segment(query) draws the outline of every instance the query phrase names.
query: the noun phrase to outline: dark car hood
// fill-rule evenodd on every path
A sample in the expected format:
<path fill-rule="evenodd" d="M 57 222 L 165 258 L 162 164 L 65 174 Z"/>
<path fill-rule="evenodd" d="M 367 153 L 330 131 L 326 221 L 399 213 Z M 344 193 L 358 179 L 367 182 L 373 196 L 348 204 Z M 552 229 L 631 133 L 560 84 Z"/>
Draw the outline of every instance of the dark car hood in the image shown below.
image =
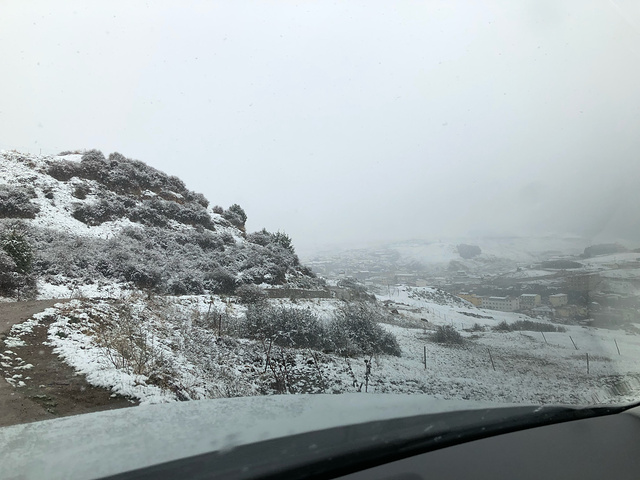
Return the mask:
<path fill-rule="evenodd" d="M 462 410 L 476 410 L 508 405 L 502 404 L 439 399 L 421 395 L 344 394 L 340 395 L 296 395 L 206 400 L 133 407 L 0 428 L 0 478 L 61 478 L 74 479 L 95 478 L 214 451 L 224 451 L 239 446 L 277 438 L 336 427 L 397 418 Z"/>

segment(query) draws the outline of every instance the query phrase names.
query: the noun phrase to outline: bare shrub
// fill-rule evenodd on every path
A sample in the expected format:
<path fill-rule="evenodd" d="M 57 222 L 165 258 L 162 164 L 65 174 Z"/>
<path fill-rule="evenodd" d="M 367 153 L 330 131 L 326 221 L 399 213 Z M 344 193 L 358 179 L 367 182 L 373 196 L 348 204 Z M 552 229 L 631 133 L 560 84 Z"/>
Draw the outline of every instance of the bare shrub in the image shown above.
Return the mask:
<path fill-rule="evenodd" d="M 148 376 L 152 374 L 157 360 L 153 346 L 153 338 L 145 328 L 146 318 L 142 316 L 134 314 L 130 305 L 122 301 L 116 306 L 116 318 L 105 318 L 99 325 L 96 334 L 96 341 L 103 347 L 104 355 L 112 364 L 116 368 L 130 371 L 135 374 Z"/>

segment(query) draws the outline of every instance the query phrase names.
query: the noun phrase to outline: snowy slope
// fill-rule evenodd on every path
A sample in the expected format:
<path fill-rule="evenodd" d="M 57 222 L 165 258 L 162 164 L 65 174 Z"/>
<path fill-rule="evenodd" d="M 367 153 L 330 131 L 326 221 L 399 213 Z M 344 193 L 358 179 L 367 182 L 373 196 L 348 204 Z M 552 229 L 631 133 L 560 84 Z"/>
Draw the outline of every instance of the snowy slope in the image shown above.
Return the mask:
<path fill-rule="evenodd" d="M 26 154 L 10 151 L 0 151 L 0 185 L 15 186 L 19 185 L 32 188 L 37 196 L 32 201 L 41 208 L 34 219 L 29 221 L 33 226 L 47 228 L 75 235 L 96 237 L 106 239 L 112 237 L 125 227 L 139 227 L 140 225 L 125 218 L 105 222 L 100 225 L 90 226 L 76 219 L 71 215 L 74 205 L 80 203 L 94 203 L 99 199 L 95 194 L 89 193 L 86 199 L 79 199 L 73 195 L 75 189 L 80 185 L 88 184 L 94 193 L 100 190 L 98 182 L 74 177 L 65 182 L 57 180 L 47 173 L 47 169 L 53 162 L 62 161 L 80 162 L 82 155 L 78 154 L 71 154 L 62 156 Z M 238 243 L 244 241 L 237 228 L 233 228 L 218 215 L 209 208 L 209 212 L 220 231 L 228 231 Z M 174 228 L 193 229 L 188 225 L 173 224 Z"/>
<path fill-rule="evenodd" d="M 11 151 L 0 151 L 0 240 L 17 231 L 21 242 L 32 252 L 31 272 L 14 270 L 20 281 L 0 283 L 0 296 L 33 296 L 37 286 L 39 298 L 78 296 L 114 296 L 124 287 L 151 288 L 157 293 L 200 294 L 207 292 L 230 293 L 243 284 L 287 285 L 298 288 L 312 288 L 322 286 L 298 260 L 290 238 L 286 234 L 263 231 L 252 233 L 245 232 L 246 212 L 237 204 L 225 209 L 211 206 L 203 195 L 190 191 L 180 179 L 165 174 L 139 161 L 128 159 L 116 152 L 106 157 L 100 152 L 93 150 L 84 153 L 55 156 L 26 155 Z"/>

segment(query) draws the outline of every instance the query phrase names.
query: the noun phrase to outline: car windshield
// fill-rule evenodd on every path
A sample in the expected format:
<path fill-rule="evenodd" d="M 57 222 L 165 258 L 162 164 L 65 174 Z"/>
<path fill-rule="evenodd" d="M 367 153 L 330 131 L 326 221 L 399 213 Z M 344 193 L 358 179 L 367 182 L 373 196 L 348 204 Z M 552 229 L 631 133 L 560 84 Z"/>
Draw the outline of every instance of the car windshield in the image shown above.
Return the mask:
<path fill-rule="evenodd" d="M 496 405 L 626 405 L 640 400 L 640 205 L 638 146 L 640 119 L 640 7 L 632 1 L 346 1 L 205 2 L 191 0 L 147 2 L 5 2 L 0 23 L 0 92 L 0 428 L 100 411 L 196 401 L 242 397 L 255 408 L 310 394 L 336 411 L 342 399 L 427 398 L 437 411 L 464 410 L 466 402 Z M 392 415 L 416 414 L 397 406 Z M 224 434 L 234 436 L 232 420 Z"/>

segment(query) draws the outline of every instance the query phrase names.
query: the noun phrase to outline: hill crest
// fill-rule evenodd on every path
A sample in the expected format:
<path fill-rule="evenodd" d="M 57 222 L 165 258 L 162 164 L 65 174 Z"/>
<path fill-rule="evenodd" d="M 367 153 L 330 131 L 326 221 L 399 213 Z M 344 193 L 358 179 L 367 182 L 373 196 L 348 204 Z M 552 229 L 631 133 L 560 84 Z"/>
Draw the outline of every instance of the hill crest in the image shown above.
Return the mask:
<path fill-rule="evenodd" d="M 116 152 L 106 157 L 99 151 L 91 150 L 86 152 L 65 152 L 56 156 L 27 155 L 16 152 L 0 152 L 0 227 L 4 236 L 17 230 L 33 249 L 32 273 L 40 283 L 63 282 L 69 281 L 82 284 L 104 280 L 131 283 L 136 287 L 153 289 L 163 293 L 230 293 L 245 283 L 318 287 L 319 282 L 308 269 L 300 264 L 290 239 L 286 234 L 263 231 L 249 234 L 245 230 L 246 214 L 238 204 L 225 209 L 217 206 L 211 207 L 204 195 L 189 190 L 179 178 L 168 175 L 140 161 L 129 159 Z M 24 281 L 0 282 L 0 293 L 18 290 Z M 15 269 L 0 262 L 0 269 L 14 277 Z"/>

